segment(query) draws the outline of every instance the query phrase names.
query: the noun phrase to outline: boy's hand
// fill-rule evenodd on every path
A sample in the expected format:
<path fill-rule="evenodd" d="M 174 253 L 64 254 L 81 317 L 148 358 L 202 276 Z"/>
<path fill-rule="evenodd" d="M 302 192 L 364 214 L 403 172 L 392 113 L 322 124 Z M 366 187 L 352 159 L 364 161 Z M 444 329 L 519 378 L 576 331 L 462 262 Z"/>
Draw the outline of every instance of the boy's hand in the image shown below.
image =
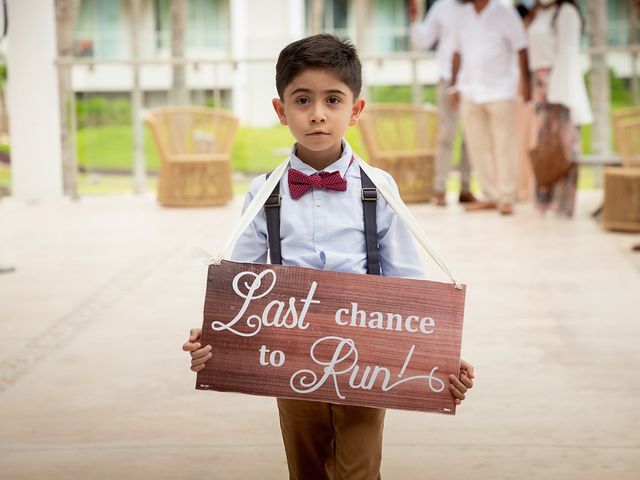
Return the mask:
<path fill-rule="evenodd" d="M 474 369 L 472 365 L 461 358 L 460 370 L 458 378 L 453 374 L 449 376 L 450 383 L 449 388 L 455 399 L 455 404 L 460 405 L 465 398 L 465 394 L 469 389 L 473 387 Z"/>
<path fill-rule="evenodd" d="M 202 330 L 199 328 L 190 329 L 189 339 L 183 344 L 182 349 L 186 352 L 190 352 L 191 358 L 191 371 L 197 372 L 204 369 L 206 362 L 212 357 L 211 348 L 213 348 L 209 345 L 202 347 L 199 342 Z"/>

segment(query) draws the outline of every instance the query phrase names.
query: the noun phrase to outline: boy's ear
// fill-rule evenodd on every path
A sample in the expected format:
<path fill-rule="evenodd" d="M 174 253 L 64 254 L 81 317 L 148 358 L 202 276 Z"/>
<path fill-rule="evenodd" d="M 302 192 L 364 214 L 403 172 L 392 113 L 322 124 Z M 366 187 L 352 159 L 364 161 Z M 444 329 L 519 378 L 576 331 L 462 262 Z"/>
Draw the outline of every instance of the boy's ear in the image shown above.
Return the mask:
<path fill-rule="evenodd" d="M 272 100 L 272 104 L 275 111 L 281 124 L 284 125 L 288 125 L 284 109 L 284 105 L 281 99 L 279 98 L 275 98 Z"/>
<path fill-rule="evenodd" d="M 353 104 L 351 117 L 349 123 L 350 126 L 353 126 L 357 124 L 359 117 L 363 110 L 365 106 L 365 101 L 362 99 L 356 99 Z"/>

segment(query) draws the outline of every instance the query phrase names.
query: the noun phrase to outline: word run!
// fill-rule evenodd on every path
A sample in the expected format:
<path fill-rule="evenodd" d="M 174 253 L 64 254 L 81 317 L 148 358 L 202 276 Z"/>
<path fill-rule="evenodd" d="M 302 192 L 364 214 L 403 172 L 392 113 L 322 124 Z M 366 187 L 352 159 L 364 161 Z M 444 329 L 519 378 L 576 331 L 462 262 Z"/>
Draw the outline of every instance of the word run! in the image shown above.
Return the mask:
<path fill-rule="evenodd" d="M 404 383 L 412 381 L 423 381 L 432 392 L 439 393 L 445 389 L 445 383 L 435 375 L 439 367 L 435 367 L 426 375 L 419 375 L 403 378 L 404 373 L 410 361 L 416 346 L 411 346 L 401 370 L 395 380 L 389 368 L 375 365 L 362 368 L 358 362 L 358 351 L 353 339 L 334 336 L 328 336 L 319 339 L 313 344 L 310 350 L 310 356 L 313 362 L 319 366 L 320 376 L 312 369 L 301 369 L 295 372 L 290 378 L 290 388 L 300 394 L 309 394 L 321 388 L 325 383 L 332 381 L 337 397 L 343 400 L 347 397 L 340 392 L 338 377 L 343 376 L 348 379 L 348 386 L 353 389 L 372 390 L 377 379 L 381 378 L 380 389 L 385 392 L 389 391 Z M 316 350 L 327 345 L 331 346 L 335 345 L 331 358 L 327 360 L 318 357 Z"/>

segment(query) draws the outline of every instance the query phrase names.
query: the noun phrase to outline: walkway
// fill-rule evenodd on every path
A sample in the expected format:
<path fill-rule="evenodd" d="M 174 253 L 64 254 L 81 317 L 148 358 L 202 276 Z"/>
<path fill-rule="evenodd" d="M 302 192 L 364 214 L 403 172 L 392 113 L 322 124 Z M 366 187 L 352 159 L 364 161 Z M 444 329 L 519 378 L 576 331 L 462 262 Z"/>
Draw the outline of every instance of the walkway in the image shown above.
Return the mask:
<path fill-rule="evenodd" d="M 2 200 L 1 253 L 16 264 L 17 272 L 0 275 L 0 478 L 13 479 L 285 479 L 286 469 L 273 399 L 194 391 L 194 378 L 180 349 L 189 328 L 200 323 L 206 269 L 184 262 L 193 245 L 216 249 L 239 212 L 241 199 L 222 209 L 164 209 L 151 198 L 126 196 L 24 206 Z M 462 352 L 477 368 L 477 385 L 455 417 L 396 411 L 388 412 L 383 465 L 384 480 L 441 479 L 640 479 L 640 255 L 629 251 L 640 236 L 606 233 L 588 216 L 600 201 L 600 192 L 580 192 L 578 217 L 571 221 L 537 215 L 530 206 L 520 206 L 513 218 L 503 218 L 491 211 L 465 215 L 455 203 L 443 210 L 429 205 L 411 206 L 435 245 L 459 277 L 469 285 Z M 437 279 L 444 279 L 428 259 L 424 263 Z"/>

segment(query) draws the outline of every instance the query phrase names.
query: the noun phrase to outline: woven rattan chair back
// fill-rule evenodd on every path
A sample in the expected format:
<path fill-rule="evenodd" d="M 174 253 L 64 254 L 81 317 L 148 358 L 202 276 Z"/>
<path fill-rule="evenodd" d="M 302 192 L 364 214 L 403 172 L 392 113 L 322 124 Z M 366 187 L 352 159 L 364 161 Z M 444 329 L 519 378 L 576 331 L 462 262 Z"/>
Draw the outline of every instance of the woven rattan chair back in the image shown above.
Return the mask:
<path fill-rule="evenodd" d="M 405 202 L 422 202 L 430 200 L 433 194 L 434 161 L 437 132 L 437 111 L 434 107 L 417 106 L 401 104 L 379 104 L 367 106 L 360 119 L 359 125 L 365 147 L 368 153 L 370 163 L 385 170 L 392 175 L 397 183 L 401 196 Z"/>
<path fill-rule="evenodd" d="M 230 112 L 204 107 L 185 106 L 181 107 L 173 106 L 156 108 L 149 111 L 146 118 L 147 123 L 151 130 L 160 158 L 158 178 L 158 201 L 165 206 L 195 206 L 218 205 L 228 202 L 233 197 L 231 174 L 231 151 L 239 122 Z"/>
<path fill-rule="evenodd" d="M 616 127 L 618 148 L 622 162 L 624 167 L 640 167 L 640 116 L 633 118 L 627 118 L 619 120 Z"/>

